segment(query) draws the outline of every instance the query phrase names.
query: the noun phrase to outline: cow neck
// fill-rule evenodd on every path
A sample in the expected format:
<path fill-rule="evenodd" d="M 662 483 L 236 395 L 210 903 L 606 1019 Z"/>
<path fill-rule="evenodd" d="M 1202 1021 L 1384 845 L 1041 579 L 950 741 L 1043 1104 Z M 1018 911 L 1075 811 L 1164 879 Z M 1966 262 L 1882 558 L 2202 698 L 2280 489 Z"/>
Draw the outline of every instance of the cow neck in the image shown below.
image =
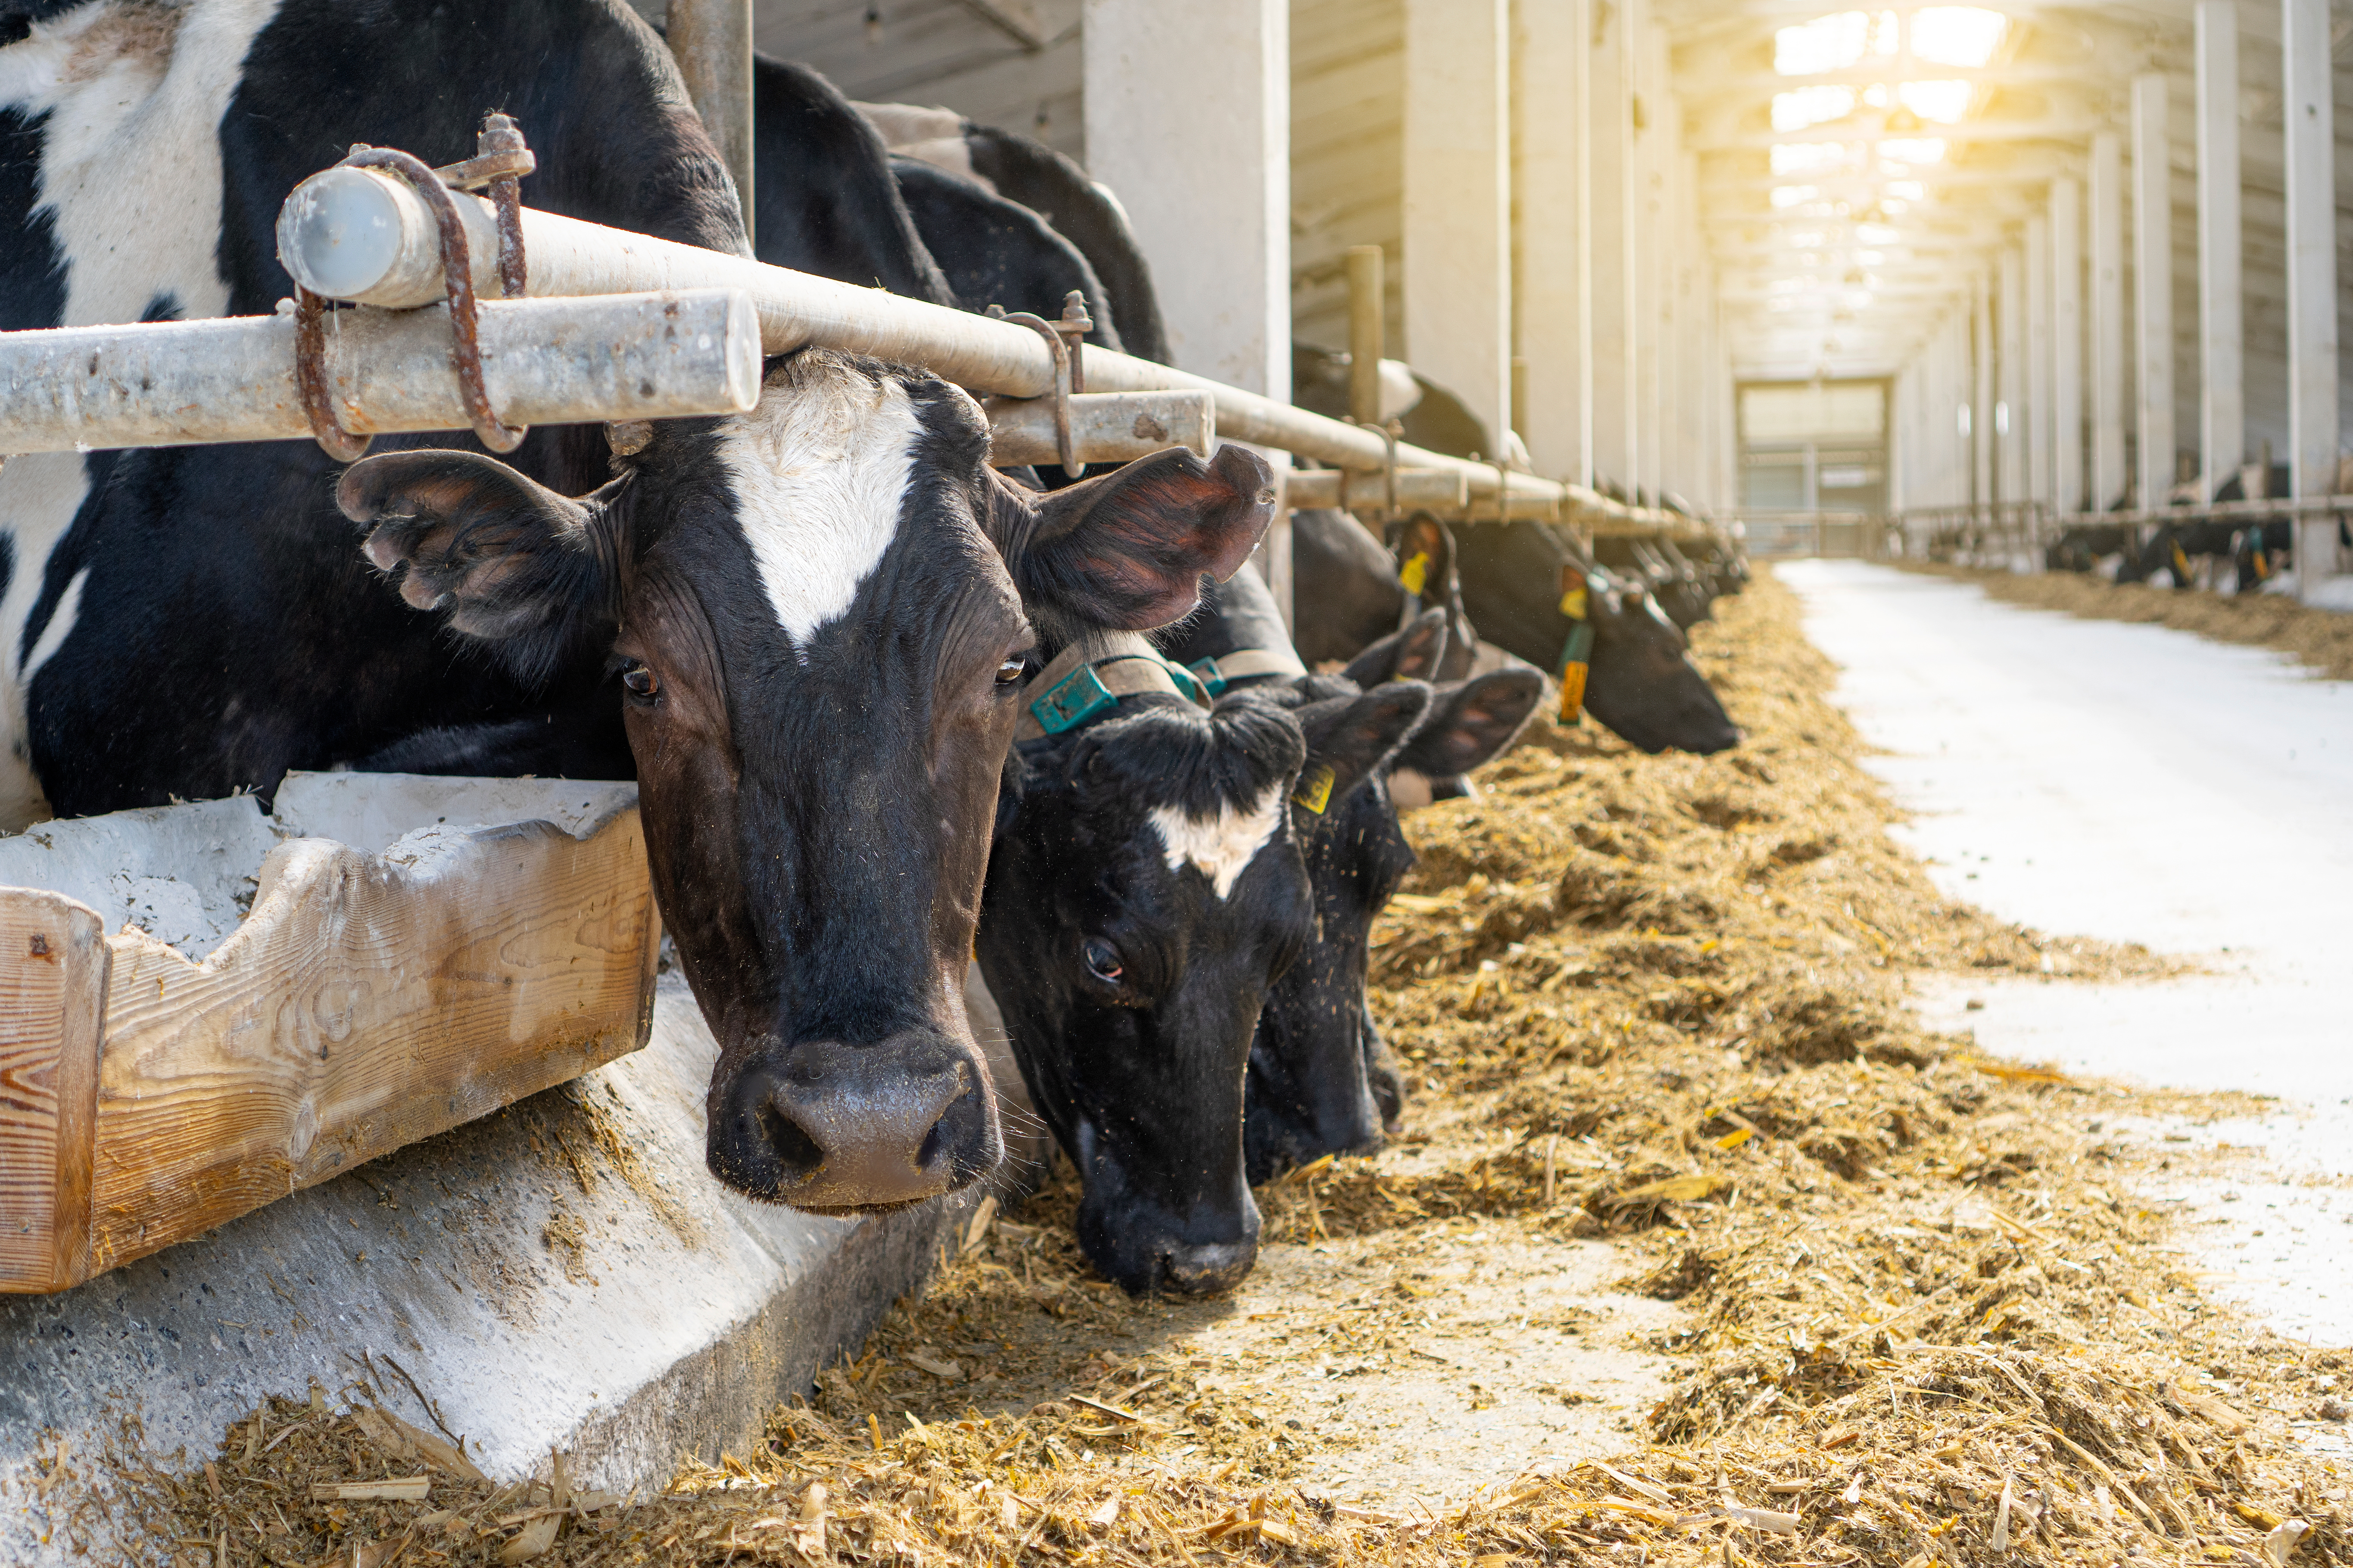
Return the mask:
<path fill-rule="evenodd" d="M 1115 708 L 1121 698 L 1162 693 L 1208 707 L 1209 692 L 1192 672 L 1165 658 L 1141 633 L 1113 631 L 1090 634 L 1067 646 L 1024 689 L 1022 709 L 1014 736 L 1017 742 L 1064 732 Z"/>

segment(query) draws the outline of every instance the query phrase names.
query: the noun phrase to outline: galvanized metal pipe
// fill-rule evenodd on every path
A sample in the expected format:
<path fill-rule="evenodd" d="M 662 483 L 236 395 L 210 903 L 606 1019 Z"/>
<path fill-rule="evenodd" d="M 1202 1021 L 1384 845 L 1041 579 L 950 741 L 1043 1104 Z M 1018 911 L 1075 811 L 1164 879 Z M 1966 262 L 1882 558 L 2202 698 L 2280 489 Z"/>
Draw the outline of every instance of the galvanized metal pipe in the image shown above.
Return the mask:
<path fill-rule="evenodd" d="M 756 240 L 754 194 L 754 33 L 751 0 L 669 0 L 665 34 L 692 102 L 736 185 L 746 237 Z"/>
<path fill-rule="evenodd" d="M 1082 394 L 1071 398 L 1071 430 L 1080 459 L 1088 462 L 1125 462 L 1174 447 L 1186 447 L 1207 458 L 1218 440 L 1214 399 L 1203 392 L 1156 392 Z M 1052 399 L 991 399 L 986 405 L 991 426 L 993 462 L 999 466 L 1058 462 L 1057 430 Z"/>
<path fill-rule="evenodd" d="M 286 314 L 0 333 L 0 452 L 23 453 L 304 438 L 311 434 L 295 384 L 293 318 Z M 485 383 L 493 406 L 509 425 L 638 420 L 742 412 L 756 405 L 763 370 L 757 325 L 749 300 L 740 290 L 703 289 L 483 303 L 479 315 Z M 354 435 L 466 429 L 446 307 L 411 311 L 338 310 L 330 322 L 325 366 L 338 422 Z"/>
<path fill-rule="evenodd" d="M 733 288 L 749 294 L 770 354 L 816 345 L 923 365 L 945 379 L 981 393 L 1031 399 L 1053 389 L 1052 354 L 1036 332 L 1018 325 L 731 256 L 524 208 L 522 219 L 533 296 L 582 296 L 650 289 Z M 320 294 L 394 307 L 424 304 L 443 297 L 438 257 L 408 237 L 431 232 L 422 199 L 402 183 L 364 169 L 336 168 L 312 177 L 290 195 L 279 220 L 280 258 L 297 280 Z M 1083 382 L 1091 392 L 1198 391 L 1213 397 L 1218 437 L 1285 450 L 1360 472 L 1378 472 L 1390 459 L 1381 435 L 1172 368 L 1087 345 Z M 1625 507 L 1589 489 L 1512 472 L 1505 482 L 1513 498 L 1553 503 L 1579 521 L 1610 521 L 1671 528 L 1670 513 Z M 1493 500 L 1500 480 L 1496 468 L 1401 444 L 1395 456 L 1402 466 L 1461 470 L 1474 500 Z M 471 246 L 478 286 L 494 294 L 494 248 Z M 486 202 L 459 195 L 470 233 L 489 217 Z"/>

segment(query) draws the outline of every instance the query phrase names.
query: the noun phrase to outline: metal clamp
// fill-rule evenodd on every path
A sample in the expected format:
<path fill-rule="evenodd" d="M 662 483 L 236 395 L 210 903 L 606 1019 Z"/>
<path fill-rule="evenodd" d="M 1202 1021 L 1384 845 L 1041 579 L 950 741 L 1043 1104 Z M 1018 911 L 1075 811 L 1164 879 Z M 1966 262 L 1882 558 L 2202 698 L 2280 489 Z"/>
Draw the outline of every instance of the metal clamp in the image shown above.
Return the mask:
<path fill-rule="evenodd" d="M 1385 506 L 1383 520 L 1385 525 L 1395 521 L 1398 510 L 1398 449 L 1403 428 L 1401 420 L 1393 418 L 1381 426 L 1385 446 L 1384 488 Z"/>
<path fill-rule="evenodd" d="M 1033 329 L 1046 340 L 1054 361 L 1053 411 L 1058 458 L 1066 476 L 1074 480 L 1083 476 L 1085 465 L 1078 457 L 1071 420 L 1070 398 L 1083 391 L 1082 340 L 1093 326 L 1080 290 L 1067 293 L 1060 320 L 1050 322 L 1032 312 L 1004 313 L 993 307 L 990 313 L 1007 321 Z"/>
<path fill-rule="evenodd" d="M 520 220 L 519 177 L 534 170 L 536 163 L 512 118 L 496 111 L 486 117 L 476 158 L 438 171 L 401 150 L 356 145 L 339 166 L 379 169 L 407 182 L 432 210 L 437 219 L 453 339 L 451 358 L 470 426 L 485 447 L 500 455 L 516 450 L 527 434 L 527 427 L 508 427 L 499 420 L 488 399 L 480 357 L 478 309 L 467 237 L 450 190 L 488 184 L 499 219 L 501 286 L 507 298 L 521 297 L 527 276 Z M 298 285 L 295 298 L 296 380 L 304 413 L 322 448 L 339 462 L 353 462 L 367 450 L 371 438 L 344 432 L 335 418 L 324 362 L 326 301 Z"/>

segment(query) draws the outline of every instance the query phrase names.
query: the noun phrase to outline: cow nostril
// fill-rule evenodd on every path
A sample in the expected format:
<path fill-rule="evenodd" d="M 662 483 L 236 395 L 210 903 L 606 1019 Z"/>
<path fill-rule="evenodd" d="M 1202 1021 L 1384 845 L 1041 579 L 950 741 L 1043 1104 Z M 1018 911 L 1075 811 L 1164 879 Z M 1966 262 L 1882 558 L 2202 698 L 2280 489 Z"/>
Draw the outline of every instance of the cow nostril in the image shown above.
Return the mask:
<path fill-rule="evenodd" d="M 917 1152 L 915 1163 L 918 1169 L 929 1171 L 944 1150 L 945 1142 L 945 1119 L 931 1129 L 923 1141 Z"/>
<path fill-rule="evenodd" d="M 800 1175 L 816 1171 L 824 1162 L 824 1150 L 797 1121 L 772 1101 L 759 1110 L 760 1131 L 778 1163 L 787 1170 Z"/>

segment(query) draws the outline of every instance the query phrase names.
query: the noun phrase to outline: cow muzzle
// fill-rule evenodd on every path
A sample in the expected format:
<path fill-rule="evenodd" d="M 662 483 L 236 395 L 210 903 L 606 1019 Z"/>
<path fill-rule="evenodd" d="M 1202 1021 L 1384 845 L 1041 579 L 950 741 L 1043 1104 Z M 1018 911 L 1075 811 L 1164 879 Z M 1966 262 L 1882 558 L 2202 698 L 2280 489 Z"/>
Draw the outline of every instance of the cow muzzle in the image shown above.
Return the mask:
<path fill-rule="evenodd" d="M 816 1212 L 871 1212 L 895 1208 L 962 1188 L 994 1168 L 1004 1153 L 1001 1129 L 984 1067 L 970 1047 L 940 1031 L 917 1028 L 867 1045 L 819 1040 L 759 1052 L 728 1081 L 713 1087 L 707 1135 L 707 1163 L 720 1181 L 750 1196 Z"/>

